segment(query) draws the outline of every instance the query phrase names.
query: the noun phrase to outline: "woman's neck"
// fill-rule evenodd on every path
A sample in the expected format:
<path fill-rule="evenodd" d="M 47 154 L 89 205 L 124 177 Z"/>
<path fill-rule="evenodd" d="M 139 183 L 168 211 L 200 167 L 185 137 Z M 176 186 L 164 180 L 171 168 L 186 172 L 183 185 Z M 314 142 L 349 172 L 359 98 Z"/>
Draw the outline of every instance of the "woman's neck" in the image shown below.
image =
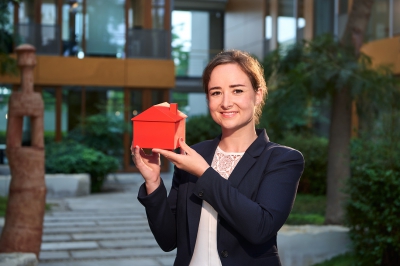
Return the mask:
<path fill-rule="evenodd" d="M 254 141 L 257 137 L 256 130 L 255 132 L 255 127 L 251 127 L 253 128 L 244 128 L 230 132 L 226 130 L 222 130 L 222 135 L 221 140 L 219 144 L 219 146 L 223 151 L 228 152 L 245 152 L 247 149 Z"/>

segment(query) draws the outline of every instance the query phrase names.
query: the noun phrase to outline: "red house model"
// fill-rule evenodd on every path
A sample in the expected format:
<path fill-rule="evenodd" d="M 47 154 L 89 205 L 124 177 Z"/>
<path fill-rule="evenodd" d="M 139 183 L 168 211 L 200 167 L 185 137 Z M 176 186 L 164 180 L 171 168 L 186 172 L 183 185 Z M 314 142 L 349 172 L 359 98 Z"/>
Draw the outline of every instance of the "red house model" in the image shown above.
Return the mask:
<path fill-rule="evenodd" d="M 131 119 L 133 122 L 133 138 L 132 145 L 134 148 L 137 144 L 141 148 L 160 148 L 162 149 L 173 150 L 179 147 L 179 137 L 185 139 L 185 120 L 187 116 L 178 110 L 176 103 L 170 103 L 165 102 L 151 107 L 140 114 Z"/>

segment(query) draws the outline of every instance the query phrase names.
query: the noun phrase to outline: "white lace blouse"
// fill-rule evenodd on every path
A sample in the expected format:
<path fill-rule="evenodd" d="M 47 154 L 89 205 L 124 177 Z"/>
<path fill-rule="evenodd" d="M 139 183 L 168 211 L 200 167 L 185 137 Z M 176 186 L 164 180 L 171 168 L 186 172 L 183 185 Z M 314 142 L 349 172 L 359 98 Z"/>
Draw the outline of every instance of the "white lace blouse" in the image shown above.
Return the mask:
<path fill-rule="evenodd" d="M 191 266 L 222 265 L 217 250 L 217 218 L 218 214 L 210 204 L 203 200 L 201 214 L 197 236 L 194 252 L 190 265 Z M 215 170 L 224 178 L 228 179 L 231 173 L 245 152 L 239 153 L 224 152 L 218 147 L 217 147 L 211 166 Z"/>

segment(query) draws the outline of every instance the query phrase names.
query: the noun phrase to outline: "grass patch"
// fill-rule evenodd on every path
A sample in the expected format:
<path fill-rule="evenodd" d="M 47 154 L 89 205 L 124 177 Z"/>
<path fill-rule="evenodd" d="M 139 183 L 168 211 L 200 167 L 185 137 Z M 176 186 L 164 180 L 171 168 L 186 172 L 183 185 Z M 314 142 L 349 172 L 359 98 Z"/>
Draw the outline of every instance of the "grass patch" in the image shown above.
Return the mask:
<path fill-rule="evenodd" d="M 293 209 L 286 222 L 286 224 L 293 225 L 301 225 L 308 224 L 321 225 L 324 223 L 325 215 L 326 200 L 326 196 L 319 196 L 307 194 L 297 194 Z"/>
<path fill-rule="evenodd" d="M 5 215 L 7 204 L 7 198 L 3 197 L 0 196 L 0 217 L 4 217 Z"/>
<path fill-rule="evenodd" d="M 350 266 L 355 264 L 356 260 L 355 256 L 351 253 L 346 253 L 341 255 L 340 255 L 333 258 L 329 260 L 316 264 L 312 265 L 315 266 Z"/>

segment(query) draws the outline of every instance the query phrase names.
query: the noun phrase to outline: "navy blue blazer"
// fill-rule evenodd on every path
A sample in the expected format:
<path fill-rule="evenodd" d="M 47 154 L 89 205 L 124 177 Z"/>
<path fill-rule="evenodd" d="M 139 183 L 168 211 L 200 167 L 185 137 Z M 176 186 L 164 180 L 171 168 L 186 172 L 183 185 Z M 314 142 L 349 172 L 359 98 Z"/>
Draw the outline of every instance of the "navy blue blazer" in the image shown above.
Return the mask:
<path fill-rule="evenodd" d="M 167 191 L 163 182 L 154 192 L 148 196 L 144 184 L 139 188 L 138 199 L 145 207 L 150 228 L 160 247 L 165 251 L 170 251 L 178 248 L 174 266 L 188 266 L 191 260 L 195 245 L 203 200 L 207 201 L 218 213 L 217 230 L 217 248 L 222 264 L 231 266 L 253 265 L 274 266 L 281 265 L 279 258 L 276 239 L 278 231 L 285 222 L 292 208 L 294 202 L 299 180 L 304 168 L 304 160 L 302 154 L 296 150 L 270 142 L 265 130 L 257 130 L 258 137 L 248 148 L 227 180 L 222 177 L 210 166 L 199 178 L 175 167 L 171 190 L 167 198 Z M 220 141 L 220 137 L 213 140 L 205 141 L 192 146 L 210 165 L 217 147 Z"/>

